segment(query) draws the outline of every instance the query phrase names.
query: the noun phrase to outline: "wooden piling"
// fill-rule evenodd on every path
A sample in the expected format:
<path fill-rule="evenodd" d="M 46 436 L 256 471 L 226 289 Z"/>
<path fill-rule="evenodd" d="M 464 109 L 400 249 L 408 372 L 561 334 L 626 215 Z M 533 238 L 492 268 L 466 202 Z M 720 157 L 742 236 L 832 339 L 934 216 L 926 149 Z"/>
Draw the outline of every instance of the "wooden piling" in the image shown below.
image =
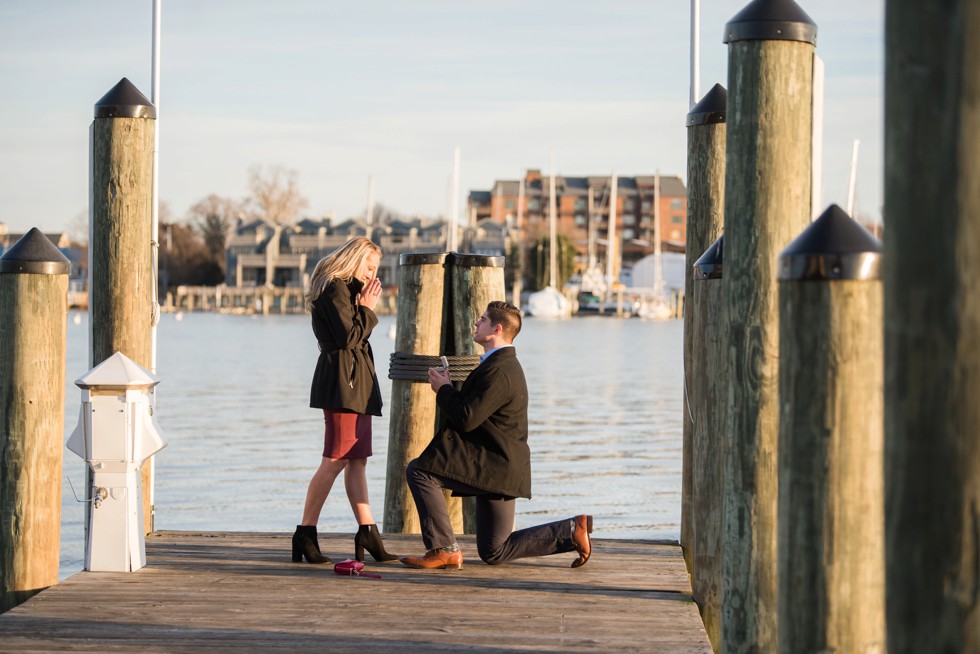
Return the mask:
<path fill-rule="evenodd" d="M 691 578 L 693 597 L 699 608 L 708 638 L 717 652 L 721 650 L 723 532 L 725 499 L 728 487 L 724 464 L 731 449 L 725 431 L 727 380 L 725 372 L 724 325 L 722 320 L 723 236 L 719 236 L 695 263 L 690 310 L 694 317 L 690 336 L 694 351 L 686 374 L 692 423 L 691 448 L 693 547 Z"/>
<path fill-rule="evenodd" d="M 720 624 L 720 557 L 722 514 L 720 509 L 722 501 L 721 439 L 724 423 L 720 422 L 720 429 L 709 430 L 705 423 L 715 416 L 723 416 L 723 402 L 707 397 L 707 390 L 717 380 L 719 360 L 710 360 L 707 339 L 719 338 L 720 291 L 721 281 L 704 284 L 694 268 L 701 256 L 721 236 L 724 220 L 725 143 L 726 137 L 725 111 L 727 91 L 720 84 L 716 84 L 689 112 L 686 119 L 688 139 L 688 213 L 685 296 L 692 301 L 684 316 L 684 373 L 681 541 L 696 600 L 712 644 L 718 647 Z M 698 406 L 699 419 L 694 421 L 694 405 Z"/>
<path fill-rule="evenodd" d="M 884 464 L 882 285 L 880 279 L 881 243 L 834 204 L 781 253 L 779 275 L 780 348 L 779 393 L 778 612 L 780 652 L 885 652 L 884 521 Z"/>
<path fill-rule="evenodd" d="M 154 281 L 151 261 L 151 229 L 153 156 L 156 110 L 128 79 L 124 78 L 96 103 L 92 134 L 92 221 L 90 305 L 93 367 L 119 351 L 146 369 L 151 369 L 152 302 Z M 152 483 L 152 464 L 149 458 L 142 467 L 144 526 L 147 533 L 153 531 L 153 511 L 148 490 Z"/>
<path fill-rule="evenodd" d="M 58 582 L 65 387 L 67 300 L 69 260 L 35 227 L 0 257 L 0 614 Z"/>
<path fill-rule="evenodd" d="M 778 345 L 777 254 L 809 224 L 811 200 L 812 73 L 816 25 L 792 0 L 754 0 L 726 25 L 726 41 L 729 45 L 725 202 L 725 271 L 722 288 L 729 386 L 725 432 L 732 448 L 725 464 L 729 487 L 725 509 L 722 616 L 722 650 L 729 652 L 775 651 L 777 644 L 777 550 Z"/>
<path fill-rule="evenodd" d="M 434 432 L 436 408 L 435 397 L 428 385 L 403 379 L 392 379 L 384 518 L 384 532 L 420 533 L 419 521 L 414 502 L 405 479 L 405 469 L 409 461 L 417 457 L 430 441 Z M 395 352 L 413 355 L 439 356 L 443 341 L 442 323 L 447 253 L 434 254 L 402 254 L 399 261 L 399 285 L 396 327 Z"/>
<path fill-rule="evenodd" d="M 446 317 L 451 324 L 451 328 L 452 350 L 453 356 L 470 356 L 482 354 L 476 350 L 473 340 L 474 325 L 491 301 L 504 300 L 506 293 L 504 278 L 504 257 L 453 253 L 451 258 L 452 294 Z M 476 533 L 475 498 L 469 497 L 462 500 L 461 504 L 463 533 Z"/>
<path fill-rule="evenodd" d="M 980 79 L 976 72 L 980 15 L 975 2 L 916 3 L 910 0 L 891 0 L 886 4 L 885 145 L 885 358 L 885 424 L 887 637 L 889 652 L 980 652 L 980 611 L 976 610 L 980 573 L 978 510 L 980 503 L 980 197 L 980 104 Z"/>

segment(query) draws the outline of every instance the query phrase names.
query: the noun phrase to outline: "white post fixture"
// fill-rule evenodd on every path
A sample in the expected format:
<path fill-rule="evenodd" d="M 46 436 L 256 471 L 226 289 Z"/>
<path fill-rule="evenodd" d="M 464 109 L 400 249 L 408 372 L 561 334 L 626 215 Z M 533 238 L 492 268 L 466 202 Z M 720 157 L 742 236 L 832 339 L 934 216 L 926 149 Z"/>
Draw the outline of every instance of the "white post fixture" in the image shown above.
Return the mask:
<path fill-rule="evenodd" d="M 128 572 L 142 568 L 146 563 L 140 468 L 143 462 L 164 447 L 166 443 L 153 412 L 150 396 L 159 379 L 119 351 L 74 382 L 82 389 L 79 421 L 67 444 L 68 449 L 86 460 L 92 472 L 91 497 L 86 543 L 85 570 Z"/>

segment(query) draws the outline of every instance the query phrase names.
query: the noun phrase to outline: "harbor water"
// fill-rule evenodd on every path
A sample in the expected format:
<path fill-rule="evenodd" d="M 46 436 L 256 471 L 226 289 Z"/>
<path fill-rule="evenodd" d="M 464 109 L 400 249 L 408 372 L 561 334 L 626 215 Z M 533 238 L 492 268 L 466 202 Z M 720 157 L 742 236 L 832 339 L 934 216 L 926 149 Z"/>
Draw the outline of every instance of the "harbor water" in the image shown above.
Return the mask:
<path fill-rule="evenodd" d="M 155 457 L 155 529 L 177 530 L 292 532 L 300 517 L 308 482 L 320 461 L 323 427 L 322 412 L 308 407 L 311 377 L 318 352 L 308 316 L 255 316 L 193 313 L 163 315 L 157 331 L 157 418 L 169 445 Z M 530 386 L 529 441 L 532 453 L 532 499 L 518 501 L 517 528 L 583 513 L 593 513 L 597 538 L 679 539 L 682 442 L 682 322 L 593 317 L 558 321 L 527 319 L 515 343 Z M 72 493 L 84 493 L 85 463 L 65 448 L 60 578 L 83 569 L 84 509 Z M 88 315 L 72 311 L 68 317 L 65 440 L 77 424 L 81 394 L 73 382 L 88 371 Z M 383 417 L 374 420 L 374 454 L 367 467 L 373 512 L 380 525 L 383 515 L 390 405 L 386 404 Z M 320 532 L 355 532 L 356 526 L 339 478 L 318 521 Z M 384 400 L 391 398 L 387 364 L 394 347 L 394 316 L 383 316 L 371 339 Z"/>

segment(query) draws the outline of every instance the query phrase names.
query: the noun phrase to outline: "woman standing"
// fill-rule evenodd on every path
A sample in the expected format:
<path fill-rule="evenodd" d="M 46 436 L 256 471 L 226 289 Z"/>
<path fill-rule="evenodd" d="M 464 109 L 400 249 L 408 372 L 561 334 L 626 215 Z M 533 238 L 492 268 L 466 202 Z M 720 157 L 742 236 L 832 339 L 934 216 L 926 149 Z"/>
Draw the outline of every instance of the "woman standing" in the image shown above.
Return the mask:
<path fill-rule="evenodd" d="M 367 459 L 372 453 L 372 416 L 381 416 L 382 402 L 369 337 L 378 320 L 374 310 L 381 293 L 381 285 L 376 276 L 381 256 L 380 248 L 368 239 L 361 237 L 351 240 L 319 262 L 315 267 L 306 301 L 320 352 L 312 383 L 310 407 L 323 409 L 325 425 L 323 458 L 308 487 L 302 520 L 292 538 L 292 560 L 299 563 L 305 557 L 309 563 L 327 563 L 331 560 L 320 552 L 316 529 L 321 510 L 336 478 L 343 470 L 346 493 L 359 527 L 354 540 L 356 560 L 363 561 L 366 549 L 377 562 L 397 559 L 386 551 L 369 505 L 366 466 Z"/>

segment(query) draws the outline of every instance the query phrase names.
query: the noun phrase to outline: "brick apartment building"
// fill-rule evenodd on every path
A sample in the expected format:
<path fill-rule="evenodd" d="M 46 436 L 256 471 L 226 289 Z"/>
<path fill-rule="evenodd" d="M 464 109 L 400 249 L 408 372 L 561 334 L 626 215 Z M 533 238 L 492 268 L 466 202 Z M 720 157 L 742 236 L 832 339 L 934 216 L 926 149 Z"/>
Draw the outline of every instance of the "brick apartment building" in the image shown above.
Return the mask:
<path fill-rule="evenodd" d="M 659 237 L 664 250 L 684 251 L 686 241 L 687 192 L 683 183 L 678 176 L 659 176 L 658 207 L 654 207 L 658 176 L 618 176 L 617 183 L 615 236 L 622 245 L 623 264 L 630 264 L 651 253 L 654 246 L 654 217 L 659 216 Z M 478 225 L 487 220 L 506 225 L 522 234 L 524 243 L 533 242 L 549 234 L 549 178 L 537 170 L 528 170 L 523 180 L 523 208 L 521 212 L 521 225 L 517 225 L 517 207 L 522 195 L 521 180 L 497 180 L 490 191 L 474 191 L 469 194 L 468 207 L 471 225 Z M 565 235 L 576 248 L 583 262 L 588 253 L 590 226 L 594 239 L 605 240 L 607 236 L 611 193 L 611 175 L 582 177 L 556 176 L 556 232 Z M 605 248 L 601 245 L 598 249 L 601 258 Z"/>

